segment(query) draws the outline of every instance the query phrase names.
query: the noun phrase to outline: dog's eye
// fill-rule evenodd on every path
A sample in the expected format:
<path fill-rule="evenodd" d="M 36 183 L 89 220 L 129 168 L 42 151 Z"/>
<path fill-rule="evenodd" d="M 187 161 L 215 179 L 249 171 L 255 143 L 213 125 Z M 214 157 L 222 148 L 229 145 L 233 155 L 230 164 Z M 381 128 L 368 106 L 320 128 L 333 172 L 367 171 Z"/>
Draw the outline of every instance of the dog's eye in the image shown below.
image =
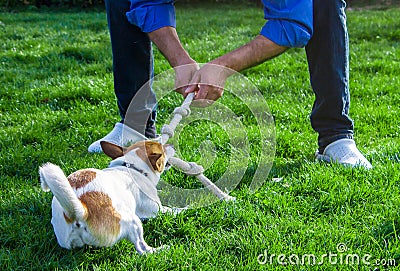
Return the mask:
<path fill-rule="evenodd" d="M 80 226 L 81 226 L 79 222 L 77 222 L 75 223 L 76 227 L 80 228 Z"/>

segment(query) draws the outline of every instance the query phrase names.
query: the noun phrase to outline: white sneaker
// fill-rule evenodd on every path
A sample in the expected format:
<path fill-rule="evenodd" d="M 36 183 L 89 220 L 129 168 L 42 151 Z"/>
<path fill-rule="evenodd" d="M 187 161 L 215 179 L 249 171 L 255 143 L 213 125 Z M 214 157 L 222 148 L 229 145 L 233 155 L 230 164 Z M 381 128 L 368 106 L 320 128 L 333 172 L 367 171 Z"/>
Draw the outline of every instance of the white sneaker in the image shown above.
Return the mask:
<path fill-rule="evenodd" d="M 340 139 L 332 143 L 327 146 L 322 154 L 316 153 L 316 159 L 320 161 L 331 162 L 336 162 L 343 165 L 352 167 L 356 167 L 358 166 L 363 167 L 367 169 L 371 169 L 372 167 L 371 163 L 365 158 L 357 148 L 354 140 L 345 138 L 346 139 Z"/>
<path fill-rule="evenodd" d="M 88 153 L 101 153 L 102 149 L 100 143 L 102 141 L 106 141 L 115 144 L 119 146 L 123 146 L 130 145 L 134 143 L 142 140 L 146 140 L 147 138 L 138 132 L 131 128 L 119 122 L 115 124 L 115 125 L 112 131 L 104 137 L 92 143 L 88 148 Z"/>

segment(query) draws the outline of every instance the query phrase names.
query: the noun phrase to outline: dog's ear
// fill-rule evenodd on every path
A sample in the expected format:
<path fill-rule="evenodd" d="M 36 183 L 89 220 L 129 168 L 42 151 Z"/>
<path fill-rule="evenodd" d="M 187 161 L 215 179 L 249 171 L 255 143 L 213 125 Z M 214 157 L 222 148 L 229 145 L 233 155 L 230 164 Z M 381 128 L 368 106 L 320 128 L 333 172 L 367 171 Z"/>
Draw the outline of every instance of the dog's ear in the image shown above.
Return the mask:
<path fill-rule="evenodd" d="M 161 173 L 164 169 L 164 166 L 165 156 L 161 154 L 152 154 L 148 156 L 149 161 L 153 168 L 155 170 Z"/>
<path fill-rule="evenodd" d="M 124 155 L 124 151 L 123 147 L 122 147 L 106 141 L 101 141 L 100 144 L 104 153 L 108 156 L 112 158 L 113 160 Z"/>
<path fill-rule="evenodd" d="M 165 161 L 165 155 L 164 150 L 161 144 L 157 142 L 146 141 L 145 144 L 146 148 L 147 156 L 151 165 L 153 169 L 161 173 L 164 169 Z"/>

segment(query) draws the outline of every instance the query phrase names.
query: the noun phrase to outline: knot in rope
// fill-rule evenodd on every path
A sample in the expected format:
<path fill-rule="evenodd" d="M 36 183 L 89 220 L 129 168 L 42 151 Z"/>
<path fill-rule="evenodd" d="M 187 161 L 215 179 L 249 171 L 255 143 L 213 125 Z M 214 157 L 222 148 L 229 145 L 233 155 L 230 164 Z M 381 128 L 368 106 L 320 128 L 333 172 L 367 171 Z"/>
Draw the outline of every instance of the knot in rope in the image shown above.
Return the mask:
<path fill-rule="evenodd" d="M 176 157 L 170 157 L 168 161 L 171 165 L 177 168 L 187 175 L 192 176 L 197 176 L 203 173 L 204 172 L 204 168 L 194 162 L 187 162 L 180 159 Z"/>
<path fill-rule="evenodd" d="M 187 117 L 191 112 L 189 107 L 183 108 L 182 106 L 180 107 L 175 108 L 174 112 L 172 113 L 177 114 L 178 114 L 182 116 L 183 117 Z"/>
<path fill-rule="evenodd" d="M 170 139 L 171 138 L 174 136 L 174 131 L 173 127 L 169 126 L 171 125 L 166 124 L 164 126 L 163 124 L 161 131 L 163 135 L 167 135 Z"/>
<path fill-rule="evenodd" d="M 184 171 L 184 173 L 190 176 L 196 176 L 202 174 L 204 172 L 204 168 L 201 166 L 193 162 L 188 162 L 189 167 L 190 166 L 189 170 Z"/>

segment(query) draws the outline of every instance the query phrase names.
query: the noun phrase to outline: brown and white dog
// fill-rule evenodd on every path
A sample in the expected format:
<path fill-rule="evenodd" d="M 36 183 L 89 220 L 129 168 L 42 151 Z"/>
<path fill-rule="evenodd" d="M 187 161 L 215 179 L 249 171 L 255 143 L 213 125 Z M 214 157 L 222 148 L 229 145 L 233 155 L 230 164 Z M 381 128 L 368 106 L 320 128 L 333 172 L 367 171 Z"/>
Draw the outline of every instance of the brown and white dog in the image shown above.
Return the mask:
<path fill-rule="evenodd" d="M 160 174 L 164 171 L 167 160 L 175 154 L 172 146 L 164 146 L 157 142 L 149 141 L 141 141 L 127 148 L 123 148 L 108 142 L 100 142 L 104 153 L 113 158 L 108 168 L 101 170 L 91 168 L 79 170 L 66 177 L 63 171 L 56 165 L 49 163 L 43 165 L 39 170 L 41 186 L 44 191 L 51 191 L 54 195 L 52 203 L 52 223 L 59 245 L 68 249 L 89 245 L 100 247 L 113 245 L 121 239 L 129 239 L 134 245 L 139 254 L 156 251 L 144 241 L 141 219 L 153 217 L 160 211 L 165 212 L 168 208 L 162 206 L 158 196 L 156 186 L 160 178 Z"/>

